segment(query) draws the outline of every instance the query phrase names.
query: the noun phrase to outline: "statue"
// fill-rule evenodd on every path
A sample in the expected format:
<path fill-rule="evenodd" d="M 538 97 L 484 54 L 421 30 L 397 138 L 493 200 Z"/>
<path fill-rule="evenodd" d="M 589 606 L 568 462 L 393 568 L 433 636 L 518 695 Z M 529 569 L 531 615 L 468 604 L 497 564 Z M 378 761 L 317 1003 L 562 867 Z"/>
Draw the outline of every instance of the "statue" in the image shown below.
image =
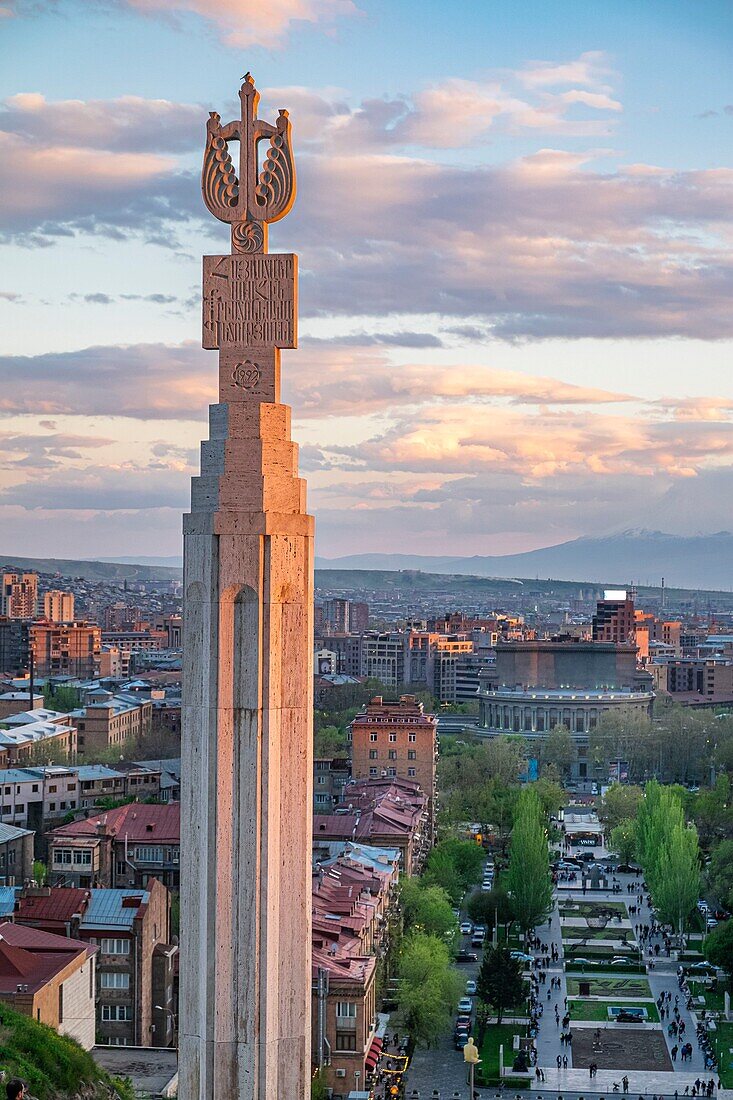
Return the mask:
<path fill-rule="evenodd" d="M 291 127 L 286 110 L 280 110 L 276 125 L 272 125 L 256 118 L 259 99 L 251 74 L 247 73 L 240 89 L 241 119 L 222 126 L 219 114 L 210 112 L 202 174 L 202 190 L 205 203 L 211 213 L 220 220 L 231 224 L 232 253 L 259 253 L 267 251 L 267 224 L 285 217 L 295 201 L 296 184 L 291 139 Z M 235 173 L 228 146 L 230 140 L 239 140 L 239 177 Z M 259 171 L 259 141 L 270 138 L 270 145 L 263 166 Z"/>
<path fill-rule="evenodd" d="M 473 1038 L 469 1037 L 468 1042 L 463 1046 L 464 1060 L 467 1063 L 478 1064 L 480 1061 L 478 1049 L 474 1042 Z"/>

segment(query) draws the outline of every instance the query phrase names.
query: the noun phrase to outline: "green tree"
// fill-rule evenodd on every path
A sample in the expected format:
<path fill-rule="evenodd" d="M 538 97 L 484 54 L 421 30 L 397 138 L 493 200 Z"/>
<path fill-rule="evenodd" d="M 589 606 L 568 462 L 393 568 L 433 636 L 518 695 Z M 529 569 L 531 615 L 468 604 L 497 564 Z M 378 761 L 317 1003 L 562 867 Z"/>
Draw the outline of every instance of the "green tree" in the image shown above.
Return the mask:
<path fill-rule="evenodd" d="M 545 774 L 532 785 L 547 817 L 555 817 L 559 810 L 566 804 L 566 795 L 561 785 L 550 778 Z"/>
<path fill-rule="evenodd" d="M 477 981 L 477 994 L 479 1001 L 487 1008 L 493 1008 L 497 1016 L 497 1024 L 501 1024 L 505 1011 L 521 1005 L 526 995 L 526 987 L 520 962 L 512 958 L 509 948 L 501 946 L 487 948 L 484 954 Z"/>
<path fill-rule="evenodd" d="M 484 860 L 483 849 L 476 844 L 453 837 L 448 837 L 433 848 L 428 857 L 423 880 L 426 885 L 431 884 L 442 887 L 455 905 L 459 903 L 465 891 L 479 880 Z"/>
<path fill-rule="evenodd" d="M 312 1079 L 311 1082 L 311 1100 L 327 1100 L 329 1093 L 321 1074 L 319 1070 Z"/>
<path fill-rule="evenodd" d="M 710 933 L 704 944 L 704 952 L 708 960 L 715 966 L 725 971 L 728 977 L 729 986 L 733 985 L 733 921 L 729 920 L 721 924 Z"/>
<path fill-rule="evenodd" d="M 699 849 L 697 831 L 694 825 L 685 826 L 683 822 L 677 821 L 669 829 L 664 839 L 659 856 L 657 880 L 651 894 L 662 919 L 672 924 L 682 936 L 691 911 L 695 908 L 700 889 Z"/>
<path fill-rule="evenodd" d="M 409 1031 L 418 1045 L 430 1046 L 436 1043 L 449 1024 L 451 1014 L 454 1010 L 462 988 L 462 980 L 457 971 L 450 964 L 448 946 L 437 937 L 415 933 L 405 938 L 399 962 L 398 973 L 400 981 L 398 999 L 399 1007 Z"/>
<path fill-rule="evenodd" d="M 46 682 L 43 692 L 44 698 L 44 704 L 47 708 L 66 713 L 79 707 L 80 703 L 80 694 L 77 689 L 66 685 L 59 685 L 53 686 L 50 682 Z"/>
<path fill-rule="evenodd" d="M 416 931 L 435 936 L 452 946 L 458 933 L 458 924 L 452 909 L 451 900 L 445 889 L 435 885 L 424 884 L 419 878 L 411 877 L 403 880 L 400 889 L 400 898 L 402 906 L 405 931 Z"/>
<path fill-rule="evenodd" d="M 609 847 L 612 852 L 617 855 L 621 863 L 628 866 L 636 856 L 636 831 L 635 822 L 629 818 L 620 822 L 611 830 L 609 838 Z"/>
<path fill-rule="evenodd" d="M 476 891 L 469 897 L 466 908 L 469 916 L 474 923 L 484 925 L 491 931 L 496 923 L 500 924 L 509 924 L 513 918 L 513 911 L 508 893 L 503 887 L 496 887 L 490 891 Z"/>
<path fill-rule="evenodd" d="M 706 896 L 719 906 L 729 910 L 733 907 L 733 840 L 724 840 L 713 848 L 705 876 Z"/>
<path fill-rule="evenodd" d="M 33 878 L 37 885 L 45 885 L 47 874 L 47 867 L 45 863 L 38 860 L 34 860 L 33 865 Z"/>
<path fill-rule="evenodd" d="M 691 809 L 699 832 L 701 843 L 706 846 L 710 844 L 715 837 L 723 834 L 730 819 L 729 801 L 730 797 L 730 780 L 727 774 L 719 775 L 713 788 L 700 791 Z"/>
<path fill-rule="evenodd" d="M 643 797 L 643 790 L 637 786 L 614 783 L 608 789 L 604 795 L 598 807 L 598 815 L 608 834 L 623 821 L 630 820 L 635 820 Z"/>
<path fill-rule="evenodd" d="M 314 732 L 314 757 L 325 759 L 347 755 L 347 742 L 346 733 L 334 725 L 327 725 Z"/>
<path fill-rule="evenodd" d="M 506 885 L 510 895 L 514 914 L 525 935 L 546 917 L 552 906 L 552 891 L 549 868 L 549 854 L 545 818 L 537 795 L 533 788 L 527 787 L 521 791 L 517 805 L 511 837 L 509 866 L 506 877 Z"/>
<path fill-rule="evenodd" d="M 571 768 L 577 757 L 577 747 L 570 730 L 564 725 L 560 724 L 551 729 L 540 742 L 540 759 L 543 765 L 555 765 L 561 776 L 565 778 L 569 775 Z"/>

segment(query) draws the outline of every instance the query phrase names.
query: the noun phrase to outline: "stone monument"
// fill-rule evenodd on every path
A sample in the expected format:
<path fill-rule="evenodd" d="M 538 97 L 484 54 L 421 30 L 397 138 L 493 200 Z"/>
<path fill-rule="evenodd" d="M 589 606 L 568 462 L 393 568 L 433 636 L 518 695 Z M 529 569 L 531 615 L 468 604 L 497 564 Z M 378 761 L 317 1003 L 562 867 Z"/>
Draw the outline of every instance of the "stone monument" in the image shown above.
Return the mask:
<path fill-rule="evenodd" d="M 191 513 L 184 517 L 184 639 L 179 1097 L 184 1100 L 300 1100 L 310 1095 L 312 716 L 313 519 L 305 512 L 305 482 L 297 476 L 297 448 L 290 438 L 290 409 L 280 403 L 280 349 L 297 346 L 297 256 L 267 254 L 267 224 L 286 216 L 295 198 L 295 176 L 287 111 L 272 125 L 257 119 L 258 94 L 248 73 L 240 88 L 241 119 L 223 126 L 214 112 L 208 122 L 201 188 L 208 210 L 231 227 L 231 254 L 203 258 L 203 346 L 219 351 L 219 403 L 210 407 L 210 438 L 201 445 L 201 475 L 192 479 Z M 239 141 L 239 172 L 235 171 L 228 149 L 230 141 Z M 261 142 L 269 143 L 262 166 Z"/>

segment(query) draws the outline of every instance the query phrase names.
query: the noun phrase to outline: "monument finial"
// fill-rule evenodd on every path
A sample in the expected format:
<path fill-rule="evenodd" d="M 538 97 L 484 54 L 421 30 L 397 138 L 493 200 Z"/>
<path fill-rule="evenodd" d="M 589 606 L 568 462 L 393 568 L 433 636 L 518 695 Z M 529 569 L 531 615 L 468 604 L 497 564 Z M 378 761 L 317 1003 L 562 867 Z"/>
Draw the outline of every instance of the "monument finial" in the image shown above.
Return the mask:
<path fill-rule="evenodd" d="M 252 76 L 248 71 L 243 78 L 240 90 L 241 118 L 222 126 L 218 113 L 211 112 L 207 127 L 207 135 L 202 174 L 202 191 L 205 204 L 211 213 L 221 221 L 231 223 L 233 253 L 267 252 L 267 225 L 284 217 L 292 207 L 296 193 L 295 170 L 292 151 L 291 126 L 287 111 L 280 110 L 276 124 L 272 125 L 256 117 L 259 98 Z M 239 175 L 235 171 L 227 143 L 233 140 L 240 141 Z M 259 142 L 267 137 L 270 142 L 264 162 L 260 168 Z"/>

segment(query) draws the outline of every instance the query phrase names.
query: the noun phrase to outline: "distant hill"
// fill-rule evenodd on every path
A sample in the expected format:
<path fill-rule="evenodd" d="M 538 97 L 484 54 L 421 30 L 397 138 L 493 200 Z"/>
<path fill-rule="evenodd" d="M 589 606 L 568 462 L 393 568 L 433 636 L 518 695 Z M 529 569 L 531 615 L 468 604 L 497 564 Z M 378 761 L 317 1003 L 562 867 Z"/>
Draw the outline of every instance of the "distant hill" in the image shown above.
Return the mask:
<path fill-rule="evenodd" d="M 17 569 L 23 571 L 57 574 L 69 578 L 80 577 L 90 581 L 111 582 L 129 580 L 145 582 L 181 579 L 183 569 L 173 567 L 122 562 L 91 561 L 67 559 L 46 559 L 18 556 L 0 555 L 0 570 Z"/>
<path fill-rule="evenodd" d="M 426 556 L 407 554 L 364 553 L 333 559 L 316 558 L 318 569 L 363 569 L 392 570 L 417 569 L 429 572 L 504 578 L 516 577 L 582 581 L 621 586 L 631 583 L 658 586 L 663 575 L 668 587 L 726 590 L 733 588 L 733 534 L 727 532 L 687 537 L 642 530 L 630 530 L 614 535 L 596 538 L 582 538 L 525 553 L 494 556 Z"/>

